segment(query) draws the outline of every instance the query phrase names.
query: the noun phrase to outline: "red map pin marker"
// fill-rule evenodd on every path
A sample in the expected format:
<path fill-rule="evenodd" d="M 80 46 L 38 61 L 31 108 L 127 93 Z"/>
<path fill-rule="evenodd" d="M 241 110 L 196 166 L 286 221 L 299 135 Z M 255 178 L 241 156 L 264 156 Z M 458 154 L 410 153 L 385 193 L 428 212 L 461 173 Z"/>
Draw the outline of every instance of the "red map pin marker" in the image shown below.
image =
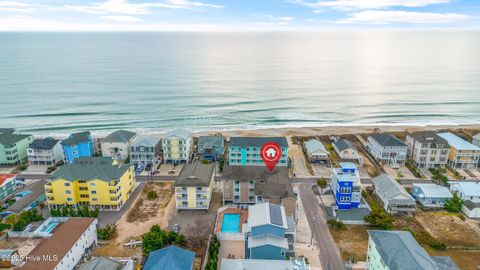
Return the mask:
<path fill-rule="evenodd" d="M 261 148 L 261 157 L 268 169 L 269 169 L 271 173 L 280 159 L 282 155 L 282 152 L 280 147 L 277 143 L 273 142 L 266 142 Z"/>

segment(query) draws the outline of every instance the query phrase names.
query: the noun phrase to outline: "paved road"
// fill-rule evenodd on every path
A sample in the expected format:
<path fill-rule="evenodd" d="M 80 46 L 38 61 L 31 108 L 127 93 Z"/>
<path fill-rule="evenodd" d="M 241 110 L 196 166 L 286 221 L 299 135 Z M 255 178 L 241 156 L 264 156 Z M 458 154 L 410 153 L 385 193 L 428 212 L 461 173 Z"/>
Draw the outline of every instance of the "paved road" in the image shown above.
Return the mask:
<path fill-rule="evenodd" d="M 305 182 L 298 185 L 298 190 L 310 228 L 313 233 L 320 252 L 320 260 L 322 265 L 322 269 L 327 270 L 344 270 L 345 268 L 344 263 L 340 256 L 340 252 L 329 231 L 328 225 L 326 223 L 326 219 L 322 210 L 318 204 L 317 200 L 312 190 L 313 182 L 309 183 Z M 314 224 L 313 218 L 315 216 L 316 221 Z"/>
<path fill-rule="evenodd" d="M 120 211 L 100 211 L 98 217 L 98 221 L 99 225 L 103 227 L 109 224 L 113 224 L 117 222 L 131 207 L 133 203 L 139 195 L 143 189 L 145 184 L 146 183 L 140 183 L 131 195 L 127 202 L 123 205 Z"/>

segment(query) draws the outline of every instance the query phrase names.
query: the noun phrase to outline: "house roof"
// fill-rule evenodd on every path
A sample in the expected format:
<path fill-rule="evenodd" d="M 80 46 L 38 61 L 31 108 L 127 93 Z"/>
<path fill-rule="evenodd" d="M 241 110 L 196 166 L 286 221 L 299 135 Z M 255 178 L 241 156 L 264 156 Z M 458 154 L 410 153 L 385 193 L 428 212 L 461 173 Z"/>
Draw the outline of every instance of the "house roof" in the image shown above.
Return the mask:
<path fill-rule="evenodd" d="M 124 268 L 124 264 L 121 263 L 105 257 L 98 257 L 86 263 L 85 263 L 80 266 L 79 270 L 121 270 Z"/>
<path fill-rule="evenodd" d="M 457 190 L 464 194 L 464 196 L 469 197 L 480 197 L 480 183 L 479 181 L 475 182 L 469 182 L 453 181 L 449 181 L 450 187 L 450 189 L 452 192 Z"/>
<path fill-rule="evenodd" d="M 73 163 L 63 165 L 53 174 L 48 178 L 53 181 L 63 179 L 68 181 L 83 180 L 94 180 L 99 179 L 108 182 L 112 180 L 117 179 L 124 175 L 131 167 L 129 164 L 121 165 L 116 162 L 112 159 L 107 157 L 82 157 L 75 159 Z"/>
<path fill-rule="evenodd" d="M 30 252 L 29 256 L 34 257 L 41 256 L 48 256 L 51 258 L 59 257 L 59 260 L 32 260 L 28 261 L 18 269 L 25 270 L 50 270 L 55 268 L 60 261 L 68 252 L 82 235 L 95 220 L 94 218 L 69 218 L 64 222 L 59 224 L 54 230 L 52 236 L 43 240 Z"/>
<path fill-rule="evenodd" d="M 474 134 L 473 138 L 479 140 L 480 140 L 480 133 L 479 133 L 475 135 Z"/>
<path fill-rule="evenodd" d="M 222 136 L 200 136 L 198 142 L 198 147 L 201 148 L 208 148 L 210 149 L 214 147 L 220 147 L 224 145 L 224 137 Z"/>
<path fill-rule="evenodd" d="M 422 132 L 409 133 L 408 136 L 412 137 L 414 140 L 419 142 L 423 144 L 432 143 L 439 145 L 447 145 L 448 143 L 445 139 L 441 137 L 434 132 L 430 131 L 420 131 Z"/>
<path fill-rule="evenodd" d="M 337 141 L 332 143 L 338 151 L 342 151 L 346 149 L 355 149 L 355 148 L 350 140 L 344 139 L 342 138 L 338 140 Z"/>
<path fill-rule="evenodd" d="M 229 143 L 230 147 L 261 147 L 266 143 L 270 142 L 274 142 L 276 143 L 281 147 L 288 147 L 288 143 L 286 138 L 284 137 L 231 137 Z"/>
<path fill-rule="evenodd" d="M 476 146 L 465 140 L 449 132 L 445 132 L 447 133 L 439 133 L 438 135 L 446 140 L 450 146 L 458 150 L 476 150 L 480 151 L 480 147 Z"/>
<path fill-rule="evenodd" d="M 408 192 L 395 180 L 386 175 L 387 174 L 382 174 L 372 179 L 374 185 L 376 190 L 377 190 L 386 196 L 390 200 L 401 201 L 410 200 L 413 204 L 414 200 Z"/>
<path fill-rule="evenodd" d="M 13 174 L 0 174 L 0 186 L 4 186 L 3 185 L 6 181 L 15 177 L 17 175 Z"/>
<path fill-rule="evenodd" d="M 414 182 L 413 187 L 417 187 L 421 189 L 425 197 L 434 198 L 449 198 L 453 197 L 451 193 L 447 187 L 431 183 L 415 183 Z"/>
<path fill-rule="evenodd" d="M 174 185 L 177 186 L 187 186 L 202 187 L 206 187 L 210 186 L 215 167 L 214 163 L 205 164 L 197 160 L 192 164 L 188 164 L 184 165 Z"/>
<path fill-rule="evenodd" d="M 2 260 L 6 261 L 11 260 L 10 258 L 12 257 L 9 257 L 13 254 L 17 253 L 18 251 L 15 249 L 0 249 L 0 260 Z"/>
<path fill-rule="evenodd" d="M 82 132 L 72 133 L 68 138 L 62 141 L 62 144 L 70 146 L 76 145 L 78 144 L 87 142 L 91 140 L 91 135 L 90 131 L 84 131 Z"/>
<path fill-rule="evenodd" d="M 118 130 L 116 131 L 111 133 L 101 141 L 104 142 L 109 142 L 126 143 L 130 141 L 135 135 L 136 137 L 136 133 L 134 132 L 123 130 Z"/>
<path fill-rule="evenodd" d="M 31 136 L 32 135 L 22 134 L 16 134 L 14 129 L 4 128 L 0 128 L 0 144 L 7 145 L 11 145 L 16 143 L 22 140 Z"/>
<path fill-rule="evenodd" d="M 294 195 L 292 186 L 289 181 L 288 172 L 287 168 L 278 166 L 271 172 L 264 166 L 232 166 L 226 165 L 223 170 L 222 175 L 222 180 L 237 180 L 243 182 L 252 180 L 256 182 L 254 191 L 256 195 L 262 195 L 266 198 L 278 197 L 282 198 L 293 197 Z"/>
<path fill-rule="evenodd" d="M 270 203 L 259 203 L 249 207 L 248 216 L 248 223 L 249 227 L 253 227 L 265 225 L 271 225 L 283 228 L 288 230 L 288 226 L 284 207 L 282 206 Z"/>
<path fill-rule="evenodd" d="M 273 260 L 251 259 L 231 259 L 223 258 L 221 262 L 220 270 L 293 270 L 295 269 L 292 261 L 284 260 Z"/>
<path fill-rule="evenodd" d="M 312 139 L 305 142 L 304 143 L 306 150 L 309 155 L 316 152 L 321 152 L 329 154 L 322 142 L 319 141 L 315 139 Z"/>
<path fill-rule="evenodd" d="M 269 245 L 275 246 L 281 248 L 288 249 L 288 242 L 287 238 L 283 238 L 267 235 L 263 235 L 261 236 L 249 237 L 248 242 L 248 248 L 253 248 L 262 246 Z"/>
<path fill-rule="evenodd" d="M 475 203 L 470 200 L 465 200 L 462 204 L 470 210 L 472 210 L 476 208 L 480 208 L 480 203 Z"/>
<path fill-rule="evenodd" d="M 385 264 L 391 269 L 414 270 L 427 270 L 438 269 L 437 264 L 417 242 L 413 237 L 409 231 L 391 231 L 369 230 L 368 232 L 371 239 L 375 244 L 377 250 Z"/>
<path fill-rule="evenodd" d="M 132 143 L 132 146 L 139 146 L 154 147 L 160 143 L 161 139 L 160 137 L 148 136 L 137 137 Z"/>
<path fill-rule="evenodd" d="M 371 137 L 376 141 L 382 146 L 394 146 L 392 147 L 401 146 L 406 147 L 407 145 L 402 141 L 395 136 L 392 135 L 387 133 L 376 133 L 378 134 L 373 134 L 368 137 Z"/>
<path fill-rule="evenodd" d="M 195 257 L 195 253 L 191 251 L 173 245 L 151 252 L 150 253 L 142 270 L 192 270 L 194 262 Z"/>
<path fill-rule="evenodd" d="M 432 256 L 431 258 L 436 262 L 439 268 L 437 269 L 442 270 L 460 270 L 460 269 L 451 258 L 452 257 L 446 256 Z"/>
<path fill-rule="evenodd" d="M 179 137 L 185 140 L 191 137 L 191 132 L 185 129 L 179 128 L 178 128 L 169 132 L 165 135 L 165 139 L 167 139 L 170 137 Z"/>
<path fill-rule="evenodd" d="M 35 150 L 51 150 L 59 141 L 59 140 L 49 137 L 42 139 L 36 139 L 30 144 L 29 148 L 31 148 Z"/>

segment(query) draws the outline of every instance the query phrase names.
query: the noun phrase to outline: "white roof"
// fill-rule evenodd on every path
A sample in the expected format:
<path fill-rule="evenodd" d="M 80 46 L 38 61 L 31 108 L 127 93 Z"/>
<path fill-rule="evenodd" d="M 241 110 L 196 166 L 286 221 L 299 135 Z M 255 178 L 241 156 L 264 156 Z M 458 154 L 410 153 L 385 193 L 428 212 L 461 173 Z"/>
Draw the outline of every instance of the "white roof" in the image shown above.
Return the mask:
<path fill-rule="evenodd" d="M 305 146 L 306 149 L 309 155 L 317 152 L 329 154 L 322 142 L 319 141 L 315 139 L 311 139 L 311 140 L 304 142 Z"/>
<path fill-rule="evenodd" d="M 480 133 L 479 133 L 474 136 L 472 137 L 475 139 L 480 140 Z"/>
<path fill-rule="evenodd" d="M 447 132 L 445 133 L 439 133 L 438 135 L 446 140 L 447 140 L 448 144 L 454 148 L 458 150 L 479 150 L 480 152 L 480 148 L 461 138 L 451 133 Z"/>
<path fill-rule="evenodd" d="M 465 182 L 449 181 L 451 191 L 460 191 L 465 195 L 463 196 L 472 197 L 480 197 L 480 182 Z"/>
<path fill-rule="evenodd" d="M 283 206 L 278 205 L 269 203 L 262 203 L 250 206 L 248 210 L 248 225 L 250 228 L 267 224 L 283 228 L 288 229 L 285 211 Z M 278 212 L 278 208 L 280 209 Z"/>
<path fill-rule="evenodd" d="M 248 248 L 253 248 L 261 246 L 270 245 L 286 249 L 288 249 L 288 242 L 287 238 L 283 238 L 267 235 L 262 235 L 264 236 L 250 237 L 249 236 L 248 243 Z"/>
<path fill-rule="evenodd" d="M 220 270 L 295 270 L 292 262 L 288 260 L 272 260 L 250 259 L 227 259 L 225 258 L 221 260 L 221 265 Z"/>
<path fill-rule="evenodd" d="M 425 197 L 434 198 L 449 198 L 453 197 L 451 193 L 447 187 L 431 183 L 415 183 L 414 182 L 413 187 L 417 187 L 421 189 Z"/>
<path fill-rule="evenodd" d="M 144 146 L 153 147 L 157 145 L 161 139 L 160 137 L 148 136 L 144 136 L 146 137 L 139 137 L 133 141 L 132 146 Z"/>
<path fill-rule="evenodd" d="M 170 138 L 168 137 L 173 137 L 173 136 L 181 138 L 185 140 L 191 137 L 191 132 L 185 129 L 179 128 L 176 129 L 169 132 L 165 135 L 165 139 Z"/>

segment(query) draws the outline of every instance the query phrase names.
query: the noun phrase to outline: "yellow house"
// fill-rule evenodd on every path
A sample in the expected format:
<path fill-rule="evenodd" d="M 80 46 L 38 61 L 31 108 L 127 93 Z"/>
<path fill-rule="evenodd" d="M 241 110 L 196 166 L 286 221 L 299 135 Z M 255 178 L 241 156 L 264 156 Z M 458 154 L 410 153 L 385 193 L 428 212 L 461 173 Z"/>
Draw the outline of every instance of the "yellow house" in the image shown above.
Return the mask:
<path fill-rule="evenodd" d="M 446 140 L 450 146 L 450 153 L 448 159 L 448 164 L 455 169 L 473 169 L 477 168 L 479 162 L 480 156 L 480 148 L 457 136 L 451 133 L 447 132 L 438 134 L 438 135 Z"/>
<path fill-rule="evenodd" d="M 185 209 L 188 210 L 207 210 L 208 212 L 209 207 L 214 184 L 214 174 L 215 164 L 204 164 L 196 160 L 193 164 L 186 164 L 182 169 L 174 185 L 175 186 L 176 206 L 177 210 Z"/>
<path fill-rule="evenodd" d="M 120 210 L 121 208 L 129 198 L 135 187 L 135 179 L 132 165 L 121 165 L 111 158 L 91 157 L 82 157 L 76 159 L 73 163 L 62 166 L 58 171 L 51 175 L 48 182 L 45 187 L 48 206 L 55 208 L 62 205 L 68 205 L 76 207 L 86 204 L 93 208 L 98 208 L 101 210 Z"/>
<path fill-rule="evenodd" d="M 188 163 L 190 160 L 192 152 L 193 142 L 192 136 L 190 132 L 184 129 L 176 129 L 166 134 L 163 141 L 163 150 L 164 162 L 167 163 L 177 164 L 180 163 Z"/>

